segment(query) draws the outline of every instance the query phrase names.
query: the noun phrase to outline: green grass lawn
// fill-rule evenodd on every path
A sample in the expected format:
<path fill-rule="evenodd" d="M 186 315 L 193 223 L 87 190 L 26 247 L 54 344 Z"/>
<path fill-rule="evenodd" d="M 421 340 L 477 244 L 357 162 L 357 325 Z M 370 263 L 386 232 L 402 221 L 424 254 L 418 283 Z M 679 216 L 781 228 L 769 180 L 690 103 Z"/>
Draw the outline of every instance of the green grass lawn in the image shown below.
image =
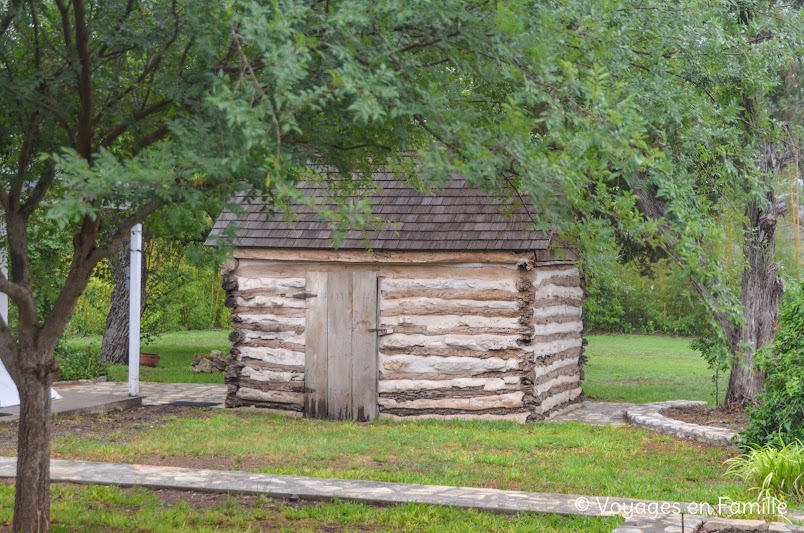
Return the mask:
<path fill-rule="evenodd" d="M 90 431 L 63 432 L 51 444 L 55 458 L 132 463 L 178 465 L 321 477 L 464 486 L 656 499 L 717 502 L 718 496 L 747 497 L 743 484 L 723 480 L 723 462 L 734 452 L 679 440 L 634 427 L 595 426 L 578 423 L 545 423 L 526 425 L 509 422 L 451 421 L 378 421 L 366 423 L 285 418 L 255 408 L 236 411 L 207 409 L 147 422 L 135 428 L 115 423 L 115 414 L 103 415 Z M 3 448 L 3 454 L 12 454 L 14 450 Z"/>
<path fill-rule="evenodd" d="M 223 373 L 213 373 L 199 374 L 192 371 L 190 366 L 194 355 L 198 353 L 208 353 L 212 350 L 220 350 L 226 353 L 230 350 L 231 344 L 228 340 L 229 330 L 208 330 L 206 331 L 189 331 L 169 333 L 161 335 L 152 343 L 143 345 L 141 351 L 148 353 L 157 353 L 161 355 L 159 367 L 154 368 L 140 367 L 140 381 L 153 382 L 196 383 L 223 383 Z M 114 365 L 109 368 L 108 376 L 111 381 L 128 381 L 128 366 Z M 100 337 L 90 337 L 68 340 L 69 344 L 75 347 L 82 347 L 90 345 L 100 346 Z"/>
<path fill-rule="evenodd" d="M 621 335 L 592 335 L 587 337 L 589 343 L 585 351 L 588 361 L 584 368 L 585 378 L 583 388 L 588 398 L 604 401 L 641 403 L 679 399 L 708 401 L 713 406 L 715 402 L 715 391 L 712 373 L 699 353 L 689 349 L 690 339 L 659 336 Z M 720 398 L 722 402 L 728 380 L 728 373 L 722 373 L 720 377 Z"/>
<path fill-rule="evenodd" d="M 211 499 L 203 496 L 198 502 L 177 500 L 191 499 L 189 494 L 156 492 L 141 488 L 123 489 L 119 487 L 52 485 L 52 531 L 66 531 L 240 532 L 247 531 L 280 531 L 295 532 L 318 531 L 380 531 L 484 532 L 488 531 L 565 533 L 586 532 L 609 532 L 623 520 L 618 517 L 594 518 L 531 514 L 500 515 L 475 511 L 413 504 L 389 507 L 376 507 L 346 502 L 289 505 L 284 502 L 261 497 L 224 496 Z M 11 526 L 14 486 L 2 485 L 0 489 L 0 524 Z"/>

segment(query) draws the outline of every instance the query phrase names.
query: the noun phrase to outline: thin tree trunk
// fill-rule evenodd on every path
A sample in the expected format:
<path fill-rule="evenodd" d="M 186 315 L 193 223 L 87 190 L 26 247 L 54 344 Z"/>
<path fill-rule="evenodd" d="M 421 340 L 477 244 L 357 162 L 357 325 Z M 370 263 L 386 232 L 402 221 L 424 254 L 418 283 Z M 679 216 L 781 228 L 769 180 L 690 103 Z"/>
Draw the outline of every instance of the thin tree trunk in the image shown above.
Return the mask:
<path fill-rule="evenodd" d="M 18 386 L 21 401 L 17 453 L 17 472 L 13 530 L 23 532 L 48 531 L 50 526 L 50 496 L 49 492 L 50 470 L 50 434 L 51 402 L 50 391 L 53 377 L 49 372 L 43 382 L 33 374 L 27 373 L 21 376 Z"/>
<path fill-rule="evenodd" d="M 109 263 L 113 278 L 114 286 L 111 297 L 111 306 L 106 322 L 105 330 L 102 341 L 101 352 L 104 359 L 114 364 L 128 364 L 129 301 L 129 284 L 130 248 L 127 244 L 122 247 L 118 253 L 109 258 Z M 144 260 L 141 274 L 142 278 L 141 303 L 140 314 L 144 312 L 146 305 L 146 293 L 145 289 L 147 272 Z"/>

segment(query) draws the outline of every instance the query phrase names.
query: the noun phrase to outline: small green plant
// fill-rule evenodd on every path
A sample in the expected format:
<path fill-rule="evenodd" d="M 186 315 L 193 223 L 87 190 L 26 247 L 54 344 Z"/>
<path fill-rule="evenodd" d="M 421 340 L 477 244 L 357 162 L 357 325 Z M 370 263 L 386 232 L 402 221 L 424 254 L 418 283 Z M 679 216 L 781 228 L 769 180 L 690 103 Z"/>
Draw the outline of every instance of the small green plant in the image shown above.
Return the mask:
<path fill-rule="evenodd" d="M 725 340 L 722 335 L 714 332 L 710 335 L 704 336 L 694 339 L 690 344 L 691 349 L 699 352 L 713 373 L 712 379 L 715 387 L 715 405 L 719 405 L 719 399 L 720 393 L 719 389 L 720 373 L 729 370 L 731 358 Z"/>
<path fill-rule="evenodd" d="M 767 501 L 773 498 L 783 501 L 788 498 L 795 500 L 804 500 L 804 444 L 798 440 L 787 443 L 780 439 L 777 445 L 754 445 L 743 455 L 730 459 L 725 462 L 728 467 L 726 476 L 741 479 L 750 485 L 750 490 L 757 493 L 758 501 Z"/>
<path fill-rule="evenodd" d="M 106 375 L 109 365 L 100 355 L 100 350 L 94 346 L 89 346 L 78 349 L 69 347 L 62 342 L 56 349 L 54 356 L 59 368 L 59 378 L 62 380 L 67 380 L 90 379 Z"/>

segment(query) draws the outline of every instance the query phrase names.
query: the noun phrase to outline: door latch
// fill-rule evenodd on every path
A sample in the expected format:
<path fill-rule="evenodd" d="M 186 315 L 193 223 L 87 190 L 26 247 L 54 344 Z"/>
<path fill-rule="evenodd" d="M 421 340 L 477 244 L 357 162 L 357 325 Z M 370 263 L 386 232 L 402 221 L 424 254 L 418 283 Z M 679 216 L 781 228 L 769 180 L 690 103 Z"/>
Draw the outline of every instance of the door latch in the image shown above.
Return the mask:
<path fill-rule="evenodd" d="M 306 292 L 305 292 L 297 294 L 291 295 L 291 298 L 300 299 L 305 299 L 312 298 L 317 296 L 317 294 L 308 293 Z"/>
<path fill-rule="evenodd" d="M 376 332 L 378 336 L 388 335 L 394 332 L 391 328 L 371 328 L 367 331 L 372 332 Z"/>

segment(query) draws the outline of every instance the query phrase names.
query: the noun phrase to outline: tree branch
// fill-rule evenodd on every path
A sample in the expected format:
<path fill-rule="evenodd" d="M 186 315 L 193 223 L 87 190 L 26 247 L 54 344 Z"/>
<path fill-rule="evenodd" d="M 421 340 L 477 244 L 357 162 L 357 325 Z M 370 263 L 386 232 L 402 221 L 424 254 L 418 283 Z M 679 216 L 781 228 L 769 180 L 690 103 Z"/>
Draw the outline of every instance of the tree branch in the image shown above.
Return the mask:
<path fill-rule="evenodd" d="M 30 2 L 31 18 L 34 36 L 34 64 L 37 71 L 41 69 L 41 61 L 42 53 L 40 39 L 40 27 L 39 18 L 35 8 L 34 2 Z"/>
<path fill-rule="evenodd" d="M 60 13 L 62 24 L 62 32 L 65 45 L 65 50 L 69 52 L 69 50 L 72 46 L 72 33 L 71 22 L 69 16 L 69 10 L 63 0 L 56 0 L 56 4 Z"/>
<path fill-rule="evenodd" d="M 128 0 L 125 13 L 123 15 L 117 22 L 114 30 L 116 34 L 120 29 L 123 23 L 128 17 L 132 13 L 134 5 L 134 0 Z M 108 43 L 104 43 L 98 50 L 95 55 L 102 57 L 108 47 Z"/>
<path fill-rule="evenodd" d="M 128 130 L 130 126 L 148 117 L 157 113 L 174 102 L 170 99 L 165 99 L 150 105 L 131 115 L 130 120 L 124 121 L 119 123 L 113 127 L 108 135 L 102 140 L 101 145 L 107 148 L 113 144 L 115 140 Z"/>
<path fill-rule="evenodd" d="M 30 270 L 28 251 L 28 243 L 25 219 L 18 213 L 6 211 L 6 236 L 8 244 L 9 271 L 10 277 L 0 274 L 0 290 L 9 296 L 14 302 L 19 312 L 19 319 L 21 331 L 26 327 L 34 328 L 38 326 L 38 313 L 33 293 L 31 289 Z"/>
<path fill-rule="evenodd" d="M 50 159 L 45 170 L 42 173 L 33 190 L 24 204 L 20 207 L 20 212 L 25 219 L 29 218 L 44 199 L 54 180 L 56 174 L 55 163 Z"/>
<path fill-rule="evenodd" d="M 135 225 L 141 223 L 149 216 L 157 211 L 163 205 L 159 202 L 154 201 L 147 204 L 131 215 L 119 225 L 117 231 L 113 233 L 106 243 L 95 250 L 90 259 L 96 263 L 107 258 L 117 251 L 128 238 L 131 230 Z"/>
<path fill-rule="evenodd" d="M 91 161 L 92 151 L 92 132 L 93 128 L 92 111 L 93 102 L 92 77 L 92 60 L 89 48 L 89 41 L 84 0 L 73 0 L 75 24 L 76 49 L 81 67 L 79 78 L 79 94 L 80 106 L 78 128 L 76 139 L 76 151 L 88 161 Z"/>
<path fill-rule="evenodd" d="M 96 248 L 96 243 L 101 225 L 101 218 L 97 216 L 94 220 L 85 215 L 78 233 L 73 238 L 73 255 L 70 268 L 61 291 L 58 296 L 37 337 L 40 351 L 51 352 L 68 323 L 77 300 L 85 290 L 97 261 L 92 261 Z M 41 345 L 42 341 L 47 345 Z"/>
<path fill-rule="evenodd" d="M 167 124 L 162 124 L 154 130 L 140 139 L 134 146 L 132 150 L 132 156 L 136 156 L 143 150 L 151 146 L 160 140 L 166 137 L 170 132 L 169 128 Z"/>
<path fill-rule="evenodd" d="M 11 331 L 5 321 L 0 318 L 0 359 L 15 382 L 19 383 L 19 349 Z"/>
<path fill-rule="evenodd" d="M 21 285 L 9 281 L 0 271 L 0 292 L 4 293 L 19 307 L 26 307 L 33 297 L 30 291 Z"/>

